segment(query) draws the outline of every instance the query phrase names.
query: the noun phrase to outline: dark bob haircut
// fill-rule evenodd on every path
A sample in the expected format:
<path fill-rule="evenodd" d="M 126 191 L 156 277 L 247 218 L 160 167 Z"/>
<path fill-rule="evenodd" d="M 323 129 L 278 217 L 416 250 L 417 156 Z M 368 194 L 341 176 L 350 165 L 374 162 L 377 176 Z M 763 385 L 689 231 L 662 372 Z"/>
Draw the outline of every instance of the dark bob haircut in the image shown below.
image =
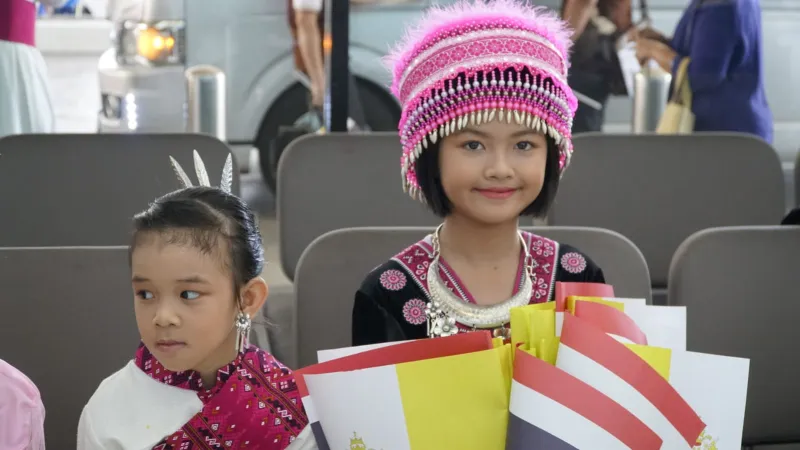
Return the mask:
<path fill-rule="evenodd" d="M 441 141 L 437 141 L 420 154 L 415 166 L 415 172 L 420 189 L 428 207 L 439 217 L 447 217 L 452 211 L 452 204 L 447 197 L 441 182 L 440 173 L 440 147 Z M 545 217 L 556 195 L 559 184 L 559 148 L 551 137 L 547 136 L 547 154 L 543 186 L 541 191 L 535 200 L 520 213 L 521 216 Z"/>
<path fill-rule="evenodd" d="M 166 239 L 168 243 L 191 246 L 206 254 L 217 256 L 232 273 L 234 294 L 238 297 L 239 289 L 252 279 L 260 275 L 264 267 L 265 260 L 263 247 L 257 219 L 252 211 L 240 198 L 216 188 L 206 187 L 190 187 L 167 194 L 155 200 L 148 209 L 136 215 L 133 220 L 134 231 L 130 248 L 130 255 L 146 235 L 156 234 Z"/>

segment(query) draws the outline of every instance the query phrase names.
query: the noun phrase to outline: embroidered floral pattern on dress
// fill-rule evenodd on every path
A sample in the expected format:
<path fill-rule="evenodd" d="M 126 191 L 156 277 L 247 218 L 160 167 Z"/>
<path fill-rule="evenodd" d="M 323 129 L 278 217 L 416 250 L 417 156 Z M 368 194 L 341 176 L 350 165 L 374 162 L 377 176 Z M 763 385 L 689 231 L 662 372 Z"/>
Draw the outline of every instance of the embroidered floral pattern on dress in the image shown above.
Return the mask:
<path fill-rule="evenodd" d="M 289 445 L 307 424 L 308 420 L 302 408 L 298 389 L 292 372 L 264 351 L 250 345 L 231 363 L 218 371 L 216 385 L 209 387 L 202 386 L 201 377 L 195 371 L 173 372 L 165 368 L 144 345 L 140 345 L 134 363 L 151 378 L 168 385 L 196 391 L 203 404 L 203 409 L 187 423 L 152 448 L 160 450 L 185 450 L 247 448 L 257 448 L 265 450 L 282 450 Z"/>
<path fill-rule="evenodd" d="M 406 302 L 403 307 L 403 314 L 406 321 L 413 325 L 420 325 L 426 322 L 427 318 L 425 313 L 426 307 L 426 302 L 415 298 Z"/>
<path fill-rule="evenodd" d="M 545 258 L 549 258 L 555 254 L 555 245 L 553 241 L 539 237 L 533 237 L 531 244 L 530 249 L 532 256 L 540 256 Z"/>
<path fill-rule="evenodd" d="M 563 255 L 560 261 L 562 268 L 568 272 L 574 274 L 578 274 L 582 272 L 586 269 L 587 264 L 585 258 L 580 254 L 576 252 L 571 252 Z"/>
<path fill-rule="evenodd" d="M 393 291 L 398 291 L 405 287 L 407 280 L 406 276 L 400 270 L 390 269 L 381 274 L 380 278 L 380 282 L 383 287 L 388 290 Z"/>
<path fill-rule="evenodd" d="M 549 283 L 545 277 L 537 277 L 535 281 L 533 294 L 535 299 L 537 303 L 545 301 L 548 297 L 549 291 Z"/>

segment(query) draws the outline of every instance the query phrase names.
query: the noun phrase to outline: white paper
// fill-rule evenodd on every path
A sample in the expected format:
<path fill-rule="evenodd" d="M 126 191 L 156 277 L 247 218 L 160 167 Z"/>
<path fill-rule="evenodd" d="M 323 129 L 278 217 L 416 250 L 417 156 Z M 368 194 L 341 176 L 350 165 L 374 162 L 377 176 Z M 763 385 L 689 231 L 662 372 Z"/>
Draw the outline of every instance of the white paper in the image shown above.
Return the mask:
<path fill-rule="evenodd" d="M 686 308 L 679 306 L 663 306 L 632 304 L 626 304 L 624 312 L 631 318 L 647 337 L 648 346 L 660 347 L 683 351 L 686 351 Z"/>
<path fill-rule="evenodd" d="M 647 338 L 647 342 L 649 346 L 668 348 L 674 350 L 686 351 L 686 308 L 681 306 L 665 306 L 647 305 L 645 299 L 622 298 L 601 298 L 606 301 L 621 303 L 624 305 L 624 313 L 631 318 Z M 563 324 L 563 316 L 556 316 L 556 335 L 560 337 Z M 618 336 L 612 336 L 623 343 L 630 343 L 629 341 Z"/>
<path fill-rule="evenodd" d="M 717 450 L 740 450 L 743 431 L 749 371 L 749 360 L 747 359 L 691 352 L 673 352 L 670 367 L 670 383 L 689 404 L 706 424 L 708 436 L 715 440 Z"/>
<path fill-rule="evenodd" d="M 362 439 L 366 449 L 410 450 L 403 405 L 395 365 L 353 371 L 304 376 L 314 407 L 330 449 L 344 449 L 351 448 L 351 439 Z"/>
<path fill-rule="evenodd" d="M 285 450 L 318 450 L 318 446 L 313 435 L 310 424 L 303 429 L 303 430 L 296 438 Z"/>
<path fill-rule="evenodd" d="M 618 57 L 621 71 L 625 83 L 628 96 L 632 96 L 634 91 L 634 83 L 635 75 L 640 72 L 642 68 L 636 56 L 636 49 L 634 43 L 628 43 L 618 50 Z"/>
<path fill-rule="evenodd" d="M 410 341 L 398 341 L 394 342 L 390 342 L 343 348 L 336 349 L 320 350 L 317 352 L 318 356 L 318 363 L 323 363 L 332 360 L 338 359 L 376 349 L 409 342 Z"/>

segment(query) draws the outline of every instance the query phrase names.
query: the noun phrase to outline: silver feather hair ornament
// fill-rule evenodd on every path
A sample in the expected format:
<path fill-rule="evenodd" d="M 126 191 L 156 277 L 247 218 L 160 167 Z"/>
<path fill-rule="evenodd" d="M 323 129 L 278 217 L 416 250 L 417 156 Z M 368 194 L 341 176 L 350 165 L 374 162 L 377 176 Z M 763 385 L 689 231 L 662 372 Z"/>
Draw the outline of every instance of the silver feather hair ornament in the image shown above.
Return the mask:
<path fill-rule="evenodd" d="M 219 189 L 230 194 L 232 190 L 233 175 L 232 157 L 229 152 L 223 168 Z M 198 186 L 212 187 L 210 181 L 205 165 L 198 152 L 194 149 L 193 154 L 193 160 L 198 181 Z M 170 160 L 173 170 L 177 177 L 183 188 L 193 187 L 192 181 L 174 157 L 170 156 Z"/>

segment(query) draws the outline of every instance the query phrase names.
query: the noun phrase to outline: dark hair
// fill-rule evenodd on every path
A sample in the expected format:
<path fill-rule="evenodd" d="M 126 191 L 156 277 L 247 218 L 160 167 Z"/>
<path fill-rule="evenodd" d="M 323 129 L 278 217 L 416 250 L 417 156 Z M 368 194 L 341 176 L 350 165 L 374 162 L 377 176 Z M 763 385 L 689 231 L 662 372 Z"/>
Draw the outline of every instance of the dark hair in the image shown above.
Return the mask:
<path fill-rule="evenodd" d="M 439 217 L 445 217 L 452 212 L 452 204 L 447 197 L 441 182 L 440 169 L 440 159 L 441 141 L 437 141 L 420 154 L 415 166 L 415 173 L 422 193 L 426 201 L 427 206 Z M 542 217 L 546 215 L 556 195 L 559 184 L 559 148 L 551 137 L 547 136 L 547 153 L 543 186 L 541 191 L 535 200 L 520 213 L 521 216 L 527 216 Z"/>
<path fill-rule="evenodd" d="M 265 263 L 264 252 L 256 216 L 240 198 L 216 188 L 204 187 L 190 187 L 167 194 L 155 200 L 148 209 L 136 215 L 133 220 L 134 231 L 129 253 L 131 254 L 144 234 L 155 233 L 167 238 L 169 243 L 190 245 L 208 254 L 220 254 L 220 248 L 227 250 L 227 254 L 218 255 L 232 272 L 234 292 L 238 299 L 238 290 L 250 280 L 260 275 Z M 222 248 L 219 244 L 220 238 L 224 239 L 226 245 Z"/>

